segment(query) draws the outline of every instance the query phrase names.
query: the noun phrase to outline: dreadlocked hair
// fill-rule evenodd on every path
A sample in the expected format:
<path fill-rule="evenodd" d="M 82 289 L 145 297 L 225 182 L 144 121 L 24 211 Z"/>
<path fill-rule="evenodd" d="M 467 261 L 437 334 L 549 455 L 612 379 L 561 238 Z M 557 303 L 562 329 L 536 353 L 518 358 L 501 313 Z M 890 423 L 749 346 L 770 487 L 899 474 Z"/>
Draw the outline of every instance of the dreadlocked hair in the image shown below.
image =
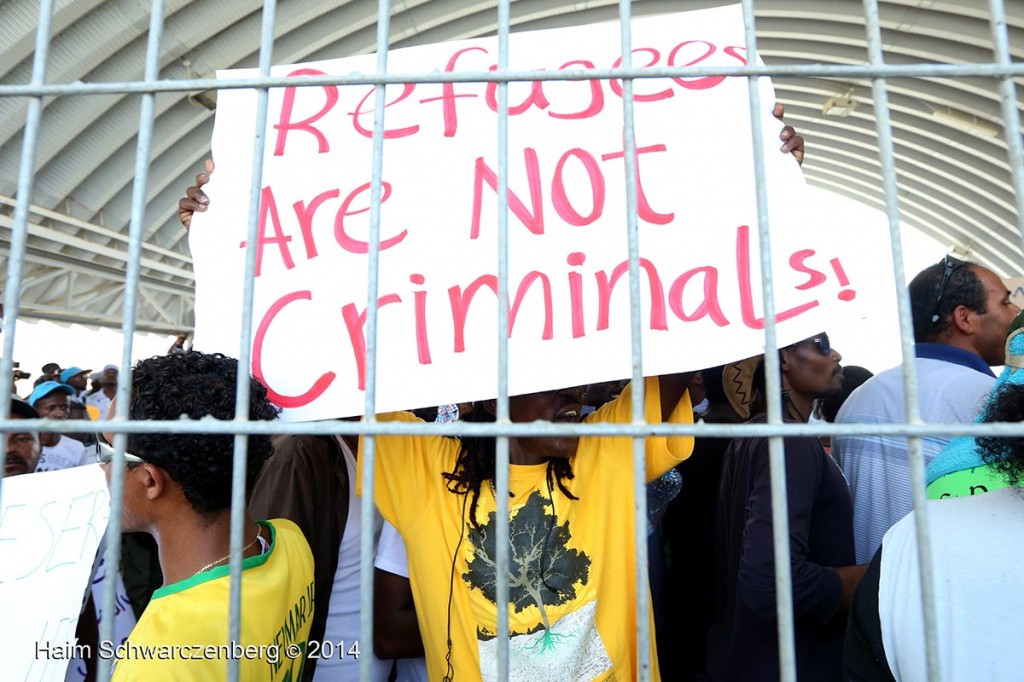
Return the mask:
<path fill-rule="evenodd" d="M 496 471 L 496 439 L 492 436 L 463 436 L 459 453 L 452 472 L 442 472 L 449 491 L 458 495 L 471 494 L 469 515 L 471 526 L 480 531 L 476 513 L 482 486 L 488 481 L 495 483 Z M 569 458 L 549 458 L 546 473 L 549 490 L 557 487 L 568 499 L 579 500 L 566 488 L 565 481 L 575 478 Z M 460 416 L 461 421 L 483 423 L 495 422 L 495 416 L 485 408 L 482 401 L 478 401 L 469 413 Z"/>

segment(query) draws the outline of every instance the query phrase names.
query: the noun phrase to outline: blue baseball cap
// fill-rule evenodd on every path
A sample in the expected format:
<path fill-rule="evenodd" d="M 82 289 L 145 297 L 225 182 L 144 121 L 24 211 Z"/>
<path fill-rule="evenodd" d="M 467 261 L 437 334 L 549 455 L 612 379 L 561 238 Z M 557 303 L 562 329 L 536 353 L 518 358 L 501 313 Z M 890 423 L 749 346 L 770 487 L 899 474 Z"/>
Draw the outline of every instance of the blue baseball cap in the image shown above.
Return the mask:
<path fill-rule="evenodd" d="M 66 384 L 70 378 L 80 374 L 85 374 L 91 372 L 91 369 L 84 370 L 76 366 L 73 366 L 63 370 L 60 374 L 60 382 Z"/>
<path fill-rule="evenodd" d="M 75 389 L 71 386 L 54 381 L 47 381 L 37 385 L 28 398 L 27 402 L 34 408 L 38 400 L 39 400 L 57 390 L 62 391 L 70 396 L 75 393 Z"/>

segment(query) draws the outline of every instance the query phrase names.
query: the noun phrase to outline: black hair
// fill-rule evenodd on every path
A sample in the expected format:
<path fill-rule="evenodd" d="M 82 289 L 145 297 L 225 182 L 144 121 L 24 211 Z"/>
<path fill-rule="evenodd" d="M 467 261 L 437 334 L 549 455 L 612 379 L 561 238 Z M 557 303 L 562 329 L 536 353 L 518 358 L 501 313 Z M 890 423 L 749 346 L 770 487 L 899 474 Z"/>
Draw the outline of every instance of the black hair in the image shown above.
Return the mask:
<path fill-rule="evenodd" d="M 956 307 L 962 305 L 979 314 L 987 313 L 987 301 L 984 286 L 974 269 L 978 264 L 968 261 L 963 261 L 963 265 L 955 268 L 948 278 L 941 300 L 937 300 L 942 280 L 945 273 L 945 260 L 922 270 L 911 282 L 908 287 L 911 303 L 914 336 L 917 342 L 930 342 L 935 341 L 948 331 L 950 324 L 950 315 Z"/>
<path fill-rule="evenodd" d="M 983 436 L 976 439 L 977 445 L 983 460 L 1005 476 L 1011 486 L 1017 486 L 1024 481 L 1024 436 Z M 1024 386 L 1016 384 L 1004 384 L 990 400 L 983 413 L 981 421 L 986 423 L 997 422 L 1024 422 Z"/>
<path fill-rule="evenodd" d="M 722 379 L 724 370 L 724 366 L 718 366 L 701 370 L 702 383 L 706 397 L 710 404 L 715 404 L 726 403 L 728 399 L 722 384 Z"/>
<path fill-rule="evenodd" d="M 183 417 L 194 419 L 209 417 L 220 420 L 232 420 L 235 416 L 235 400 L 238 360 L 221 355 L 189 351 L 171 355 L 157 356 L 138 362 L 134 368 L 129 416 L 131 420 L 176 421 Z M 187 500 L 198 514 L 209 515 L 230 508 L 234 436 L 229 434 L 169 433 L 139 433 L 128 435 L 127 450 L 148 462 L 165 469 L 171 478 L 180 485 Z M 248 460 L 246 480 L 246 493 L 248 498 L 264 463 L 272 451 L 270 435 L 249 435 L 248 440 Z M 266 388 L 250 377 L 249 420 L 274 420 L 280 410 L 268 400 Z"/>
<path fill-rule="evenodd" d="M 432 422 L 436 421 L 438 410 L 438 406 L 433 406 L 431 407 L 419 408 L 412 410 L 413 414 L 424 421 L 428 422 Z"/>
<path fill-rule="evenodd" d="M 763 357 L 756 365 L 752 379 L 754 395 L 750 405 L 750 416 L 768 412 L 768 403 L 766 381 L 766 369 Z M 799 421 L 806 422 L 807 418 L 792 404 L 788 390 L 781 388 L 782 416 L 784 421 L 791 421 L 799 417 Z M 793 347 L 789 346 L 779 349 L 781 361 L 781 351 Z M 791 410 L 797 414 L 792 414 Z"/>
<path fill-rule="evenodd" d="M 874 376 L 871 371 L 861 366 L 848 365 L 843 367 L 843 378 L 841 395 L 835 396 L 827 396 L 822 401 L 822 414 L 826 421 L 834 423 L 841 407 L 852 393 L 856 389 Z"/>
<path fill-rule="evenodd" d="M 496 439 L 492 436 L 462 436 L 460 449 L 453 471 L 441 474 L 446 479 L 448 490 L 455 494 L 471 495 L 469 516 L 472 526 L 479 531 L 480 527 L 476 519 L 476 512 L 482 485 L 488 481 L 494 482 L 496 473 Z M 574 479 L 570 458 L 561 458 L 553 457 L 548 460 L 547 477 L 549 488 L 557 486 L 566 497 L 575 500 L 579 499 L 566 488 L 564 481 Z M 485 405 L 483 401 L 477 401 L 468 414 L 460 415 L 461 421 L 483 423 L 495 422 L 495 416 Z"/>

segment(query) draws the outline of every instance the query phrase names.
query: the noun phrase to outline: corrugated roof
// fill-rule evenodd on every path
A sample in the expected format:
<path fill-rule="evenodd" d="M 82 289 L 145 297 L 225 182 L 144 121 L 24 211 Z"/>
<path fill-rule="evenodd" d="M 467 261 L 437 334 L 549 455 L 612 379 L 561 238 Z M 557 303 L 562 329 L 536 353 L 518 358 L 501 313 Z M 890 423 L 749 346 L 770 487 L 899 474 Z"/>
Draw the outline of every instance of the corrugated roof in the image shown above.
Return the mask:
<path fill-rule="evenodd" d="M 137 96 L 100 95 L 46 100 L 39 149 L 27 269 L 22 295 L 26 315 L 107 325 L 119 325 L 139 104 Z M 983 78 L 900 78 L 889 81 L 903 221 L 949 245 L 958 247 L 1003 275 L 1020 275 L 1022 253 L 996 80 Z M 184 92 L 158 95 L 154 150 L 145 220 L 148 247 L 144 254 L 140 328 L 167 331 L 189 326 L 191 319 L 191 271 L 185 236 L 176 216 L 176 201 L 208 155 L 213 113 Z M 808 153 L 804 168 L 809 182 L 881 208 L 883 201 L 870 83 L 867 79 L 775 78 L 776 89 L 787 110 L 787 118 L 807 139 Z M 131 80 L 142 76 L 149 8 L 145 2 L 57 0 L 47 81 L 57 83 Z M 760 53 L 768 64 L 864 64 L 868 55 L 860 0 L 757 0 L 756 7 Z M 161 78 L 210 77 L 216 69 L 253 66 L 258 48 L 261 3 L 250 0 L 223 2 L 168 0 Z M 976 64 L 992 61 L 992 41 L 985 3 L 970 1 L 889 0 L 880 2 L 886 63 Z M 374 49 L 376 2 L 368 1 L 280 0 L 274 62 L 287 63 L 365 53 Z M 395 47 L 494 34 L 496 27 L 495 1 L 407 0 L 393 3 L 392 43 Z M 30 76 L 38 0 L 0 1 L 0 83 L 26 83 Z M 511 5 L 514 31 L 617 19 L 616 0 L 518 0 Z M 14 196 L 25 122 L 26 100 L 0 97 L 0 197 Z M 1012 58 L 1018 62 L 1024 52 L 1024 1 L 1006 2 Z M 637 16 L 724 4 L 712 1 L 634 0 Z M 858 101 L 856 109 L 845 118 L 822 113 L 827 99 L 839 96 Z M 0 258 L 5 258 L 12 207 L 0 198 Z M 964 127 L 976 120 L 974 134 Z"/>

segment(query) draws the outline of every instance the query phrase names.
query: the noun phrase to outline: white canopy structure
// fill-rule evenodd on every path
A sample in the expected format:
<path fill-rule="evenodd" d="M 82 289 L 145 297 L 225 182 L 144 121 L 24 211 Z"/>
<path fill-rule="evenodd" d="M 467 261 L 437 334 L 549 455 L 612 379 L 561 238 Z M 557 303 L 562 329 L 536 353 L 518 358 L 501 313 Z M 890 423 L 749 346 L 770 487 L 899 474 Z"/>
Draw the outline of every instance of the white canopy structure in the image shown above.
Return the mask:
<path fill-rule="evenodd" d="M 121 325 L 126 248 L 140 106 L 139 95 L 91 94 L 47 98 L 42 116 L 22 299 L 22 316 L 109 326 Z M 902 221 L 1005 275 L 1021 274 L 1021 243 L 997 77 L 896 77 L 888 80 Z M 176 216 L 177 201 L 208 157 L 216 92 L 159 93 L 146 208 L 138 329 L 174 332 L 192 325 L 192 274 L 185 233 Z M 775 77 L 775 85 L 788 120 L 807 140 L 806 174 L 809 182 L 881 208 L 884 202 L 870 79 Z M 148 2 L 123 0 L 56 0 L 46 83 L 126 82 L 142 78 L 149 16 Z M 161 79 L 210 78 L 217 69 L 255 66 L 259 44 L 262 4 L 255 0 L 167 0 Z M 983 64 L 995 61 L 988 11 L 980 0 L 880 0 L 882 39 L 886 64 Z M 868 63 L 865 23 L 860 0 L 756 0 L 759 54 L 770 65 L 830 64 L 857 65 Z M 371 52 L 375 43 L 377 3 L 366 0 L 282 0 L 278 3 L 274 63 L 291 63 Z M 488 35 L 497 32 L 494 0 L 395 0 L 391 26 L 391 46 L 396 47 Z M 39 0 L 0 0 L 0 86 L 28 83 L 32 67 Z M 0 256 L 6 267 L 28 99 L 0 95 Z M 528 30 L 618 19 L 616 1 L 517 0 L 511 4 L 512 30 Z M 1024 56 L 1024 1 L 1006 0 L 1011 60 Z M 726 4 L 712 1 L 634 0 L 634 15 L 641 16 Z"/>

